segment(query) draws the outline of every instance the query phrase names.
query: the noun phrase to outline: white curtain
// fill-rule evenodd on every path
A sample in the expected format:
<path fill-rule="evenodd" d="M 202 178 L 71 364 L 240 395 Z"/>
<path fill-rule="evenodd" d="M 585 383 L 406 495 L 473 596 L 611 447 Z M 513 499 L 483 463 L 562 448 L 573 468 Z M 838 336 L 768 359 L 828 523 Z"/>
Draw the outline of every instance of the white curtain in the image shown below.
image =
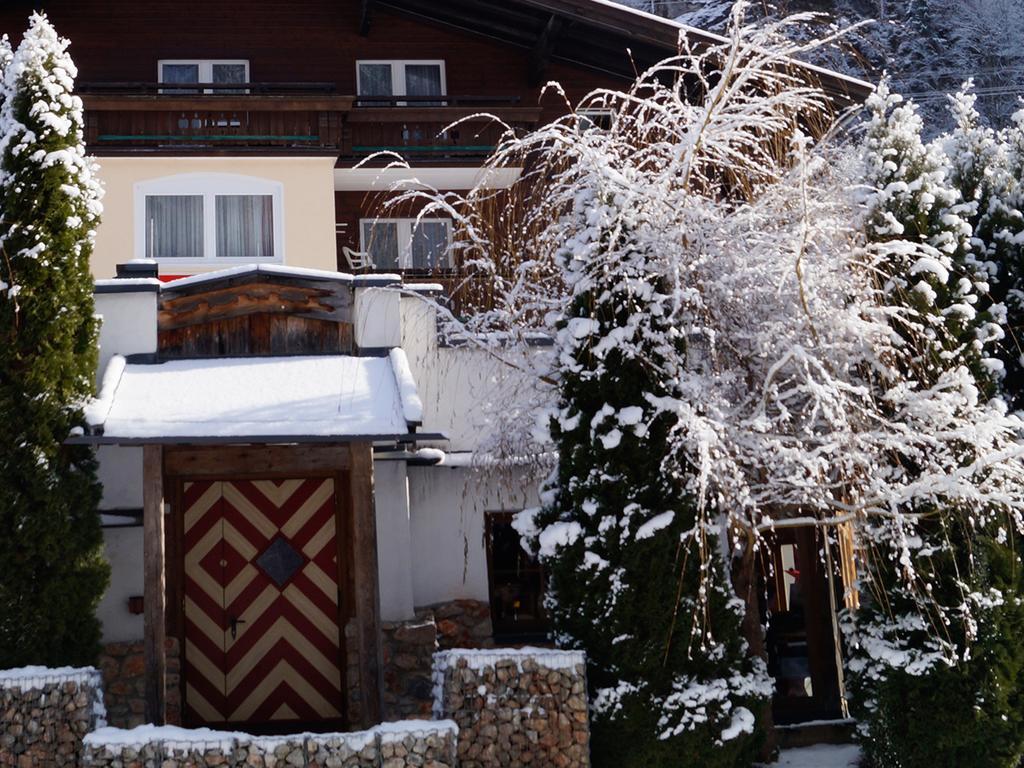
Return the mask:
<path fill-rule="evenodd" d="M 199 68 L 198 64 L 163 64 L 161 67 L 161 82 L 165 83 L 178 84 L 199 83 Z M 198 89 L 173 89 L 170 93 L 177 94 L 198 93 Z"/>
<path fill-rule="evenodd" d="M 376 269 L 393 270 L 399 268 L 398 227 L 396 222 L 363 222 L 363 242 L 373 264 Z"/>
<path fill-rule="evenodd" d="M 422 220 L 415 228 L 412 237 L 412 265 L 414 269 L 428 270 L 447 267 L 448 231 L 446 222 Z"/>
<path fill-rule="evenodd" d="M 184 258 L 198 259 L 203 257 L 203 197 L 199 195 L 178 196 L 162 195 L 146 197 L 146 256 L 153 259 Z"/>
<path fill-rule="evenodd" d="M 391 64 L 359 64 L 359 81 L 358 86 L 360 95 L 375 96 L 388 96 L 393 94 Z"/>
<path fill-rule="evenodd" d="M 273 199 L 272 195 L 217 195 L 216 200 L 216 253 L 218 258 L 270 258 L 274 257 Z"/>
<path fill-rule="evenodd" d="M 405 68 L 406 95 L 413 96 L 438 96 L 442 95 L 441 72 L 440 65 L 434 64 L 407 64 Z M 417 105 L 434 106 L 440 106 L 443 102 L 416 102 Z"/>

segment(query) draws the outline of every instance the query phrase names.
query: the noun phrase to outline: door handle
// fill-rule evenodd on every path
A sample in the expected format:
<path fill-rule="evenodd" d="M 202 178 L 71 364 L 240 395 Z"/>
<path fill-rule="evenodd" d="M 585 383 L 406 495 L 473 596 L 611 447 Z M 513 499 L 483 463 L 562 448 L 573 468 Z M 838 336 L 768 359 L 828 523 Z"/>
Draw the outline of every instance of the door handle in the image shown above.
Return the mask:
<path fill-rule="evenodd" d="M 246 621 L 232 615 L 229 619 L 230 630 L 232 639 L 236 639 L 237 633 L 237 628 L 238 624 L 246 623 Z"/>

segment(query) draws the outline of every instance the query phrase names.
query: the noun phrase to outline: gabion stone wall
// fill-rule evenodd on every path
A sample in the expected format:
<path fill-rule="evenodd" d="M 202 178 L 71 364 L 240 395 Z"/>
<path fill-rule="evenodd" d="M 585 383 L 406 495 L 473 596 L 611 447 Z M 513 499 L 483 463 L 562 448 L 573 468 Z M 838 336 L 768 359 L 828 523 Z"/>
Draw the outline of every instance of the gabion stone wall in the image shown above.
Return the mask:
<path fill-rule="evenodd" d="M 0 766 L 17 766 L 21 768 L 47 768 L 79 765 L 83 739 L 87 733 L 104 722 L 100 673 L 94 668 L 28 668 L 0 671 Z"/>
<path fill-rule="evenodd" d="M 388 720 L 400 720 L 410 718 L 430 718 L 432 710 L 432 667 L 433 655 L 437 648 L 437 630 L 434 621 L 430 617 L 413 621 L 382 623 L 383 686 L 383 719 Z"/>
<path fill-rule="evenodd" d="M 435 717 L 451 718 L 459 727 L 457 753 L 460 768 L 586 768 L 590 765 L 589 748 L 590 737 L 585 678 L 585 659 L 581 652 L 557 651 L 536 648 L 482 650 L 453 649 L 435 654 L 434 673 Z"/>
<path fill-rule="evenodd" d="M 99 659 L 99 667 L 103 676 L 104 701 L 107 711 L 107 723 L 118 728 L 132 728 L 145 722 L 145 666 L 143 641 L 105 644 Z M 166 650 L 165 716 L 167 724 L 180 724 L 180 657 L 178 639 L 167 637 Z"/>
<path fill-rule="evenodd" d="M 455 768 L 456 726 L 452 721 L 405 721 L 383 724 L 364 732 L 328 734 L 300 734 L 282 737 L 256 737 L 245 734 L 198 729 L 187 730 L 170 726 L 161 727 L 143 726 L 130 730 L 103 728 L 87 736 L 82 765 L 97 768 L 193 768 L 197 766 L 217 766 L 221 768 L 414 768 Z"/>

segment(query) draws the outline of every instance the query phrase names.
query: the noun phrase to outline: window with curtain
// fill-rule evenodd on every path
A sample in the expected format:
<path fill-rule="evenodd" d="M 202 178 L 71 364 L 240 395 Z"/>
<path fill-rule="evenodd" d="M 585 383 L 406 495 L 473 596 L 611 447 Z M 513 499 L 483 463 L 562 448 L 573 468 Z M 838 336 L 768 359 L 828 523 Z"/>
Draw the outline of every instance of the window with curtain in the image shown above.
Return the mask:
<path fill-rule="evenodd" d="M 219 63 L 213 62 L 211 68 L 211 82 L 218 84 L 244 84 L 247 80 L 247 65 L 243 63 Z M 233 94 L 246 93 L 245 89 L 241 88 L 239 89 L 219 89 L 215 92 L 225 94 Z"/>
<path fill-rule="evenodd" d="M 245 84 L 249 79 L 249 64 L 247 60 L 200 60 L 163 60 L 158 63 L 158 78 L 161 83 L 188 84 L 194 83 L 201 84 L 213 83 L 218 84 Z M 202 90 L 207 93 L 247 93 L 246 89 L 207 89 Z M 200 89 L 170 89 L 163 91 L 170 93 L 199 93 Z"/>
<path fill-rule="evenodd" d="M 451 223 L 450 219 L 425 219 L 418 221 L 411 218 L 397 219 L 366 219 L 361 222 L 361 249 L 368 254 L 374 267 L 379 270 L 413 269 L 427 272 L 450 267 L 449 258 Z"/>
<path fill-rule="evenodd" d="M 198 63 L 163 63 L 160 69 L 160 82 L 172 84 L 191 84 L 200 82 L 200 67 Z M 177 94 L 198 93 L 198 89 L 176 89 L 169 91 Z"/>
<path fill-rule="evenodd" d="M 276 181 L 232 174 L 184 174 L 148 180 L 136 186 L 134 251 L 137 258 L 178 261 L 239 263 L 284 260 L 284 243 L 282 237 L 282 185 Z"/>
<path fill-rule="evenodd" d="M 406 64 L 404 69 L 405 75 L 405 95 L 414 96 L 439 96 L 443 95 L 441 68 L 440 64 Z M 440 101 L 432 102 L 416 102 L 422 106 L 440 106 L 444 103 Z"/>
<path fill-rule="evenodd" d="M 145 198 L 145 258 L 160 259 L 202 259 L 204 254 L 203 221 L 203 195 L 153 195 Z"/>
<path fill-rule="evenodd" d="M 449 244 L 448 227 L 447 221 L 434 221 L 422 220 L 414 226 L 411 243 L 411 265 L 413 269 L 426 270 L 448 267 L 447 253 Z"/>
<path fill-rule="evenodd" d="M 368 253 L 375 269 L 388 270 L 398 269 L 400 265 L 400 257 L 397 222 L 383 222 L 372 221 L 363 223 L 363 234 L 364 251 Z"/>
<path fill-rule="evenodd" d="M 243 258 L 262 259 L 274 257 L 273 195 L 217 195 L 215 201 L 216 254 L 218 258 Z"/>
<path fill-rule="evenodd" d="M 445 94 L 445 82 L 443 61 L 419 61 L 384 60 L 380 61 L 357 61 L 357 82 L 358 96 L 393 96 L 440 97 Z M 444 105 L 444 100 L 435 101 L 423 101 L 409 102 L 418 105 Z M 392 104 L 403 107 L 406 102 L 396 99 Z M 381 102 L 362 102 L 366 105 Z"/>
<path fill-rule="evenodd" d="M 374 96 L 391 96 L 394 92 L 392 78 L 392 67 L 390 63 L 359 63 L 358 68 L 358 87 L 359 95 Z"/>

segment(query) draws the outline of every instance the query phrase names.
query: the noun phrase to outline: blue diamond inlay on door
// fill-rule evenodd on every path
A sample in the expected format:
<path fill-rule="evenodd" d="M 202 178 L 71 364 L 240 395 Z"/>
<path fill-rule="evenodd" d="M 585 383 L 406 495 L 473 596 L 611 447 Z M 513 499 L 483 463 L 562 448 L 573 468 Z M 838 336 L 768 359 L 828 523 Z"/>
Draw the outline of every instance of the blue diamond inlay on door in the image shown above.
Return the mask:
<path fill-rule="evenodd" d="M 302 554 L 295 550 L 285 538 L 279 536 L 259 555 L 255 562 L 266 575 L 280 588 L 289 581 L 300 568 L 304 565 L 305 559 Z"/>

